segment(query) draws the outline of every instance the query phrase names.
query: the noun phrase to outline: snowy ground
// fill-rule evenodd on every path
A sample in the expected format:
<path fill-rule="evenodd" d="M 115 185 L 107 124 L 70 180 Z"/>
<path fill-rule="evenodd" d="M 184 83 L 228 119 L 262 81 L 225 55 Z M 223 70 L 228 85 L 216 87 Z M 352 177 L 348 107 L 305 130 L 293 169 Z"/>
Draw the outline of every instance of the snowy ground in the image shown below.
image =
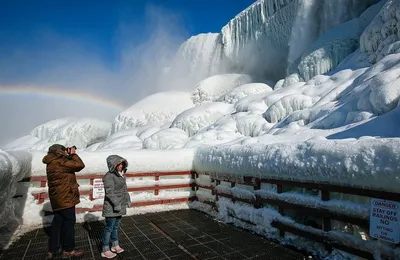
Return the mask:
<path fill-rule="evenodd" d="M 283 54 L 291 58 L 286 77 L 273 84 L 271 80 L 252 75 L 249 67 L 241 72 L 225 67 L 227 63 L 239 64 L 243 56 L 250 57 L 255 54 L 245 47 L 255 45 L 257 50 L 266 38 L 262 33 L 270 33 L 286 11 L 288 20 L 300 19 L 301 23 L 290 24 L 290 31 L 274 32 L 273 44 L 295 40 L 300 26 L 306 26 L 315 21 L 296 16 L 294 10 L 299 7 L 299 15 L 304 15 L 318 4 L 314 1 L 280 1 L 280 5 L 274 5 L 272 0 L 260 0 L 232 20 L 222 31 L 220 36 L 213 34 L 192 38 L 180 49 L 179 59 L 197 57 L 190 70 L 190 75 L 201 67 L 201 76 L 190 92 L 159 92 L 133 105 L 110 122 L 104 122 L 93 119 L 60 119 L 38 126 L 29 134 L 3 147 L 0 153 L 1 206 L 4 210 L 0 215 L 0 227 L 21 216 L 16 202 L 12 198 L 16 192 L 16 182 L 26 176 L 44 174 L 45 169 L 40 160 L 51 143 L 76 144 L 87 166 L 80 174 L 106 172 L 105 158 L 112 152 L 128 158 L 131 172 L 193 170 L 217 174 L 263 176 L 293 180 L 318 181 L 398 192 L 400 183 L 399 101 L 400 93 L 400 0 L 382 1 L 366 10 L 366 5 L 354 10 L 353 0 L 340 1 L 344 21 L 336 21 L 327 1 L 318 2 L 327 15 L 319 34 L 307 39 L 301 39 L 304 49 L 281 50 Z M 199 46 L 216 49 L 198 52 Z M 199 190 L 197 196 L 208 196 L 206 191 Z M 223 61 L 212 55 L 225 55 Z M 31 200 L 19 207 L 29 207 Z M 12 212 L 13 207 L 16 213 L 12 215 L 3 212 Z M 226 42 L 222 48 L 218 40 Z M 241 28 L 250 29 L 242 33 Z M 365 1 L 372 4 L 378 1 Z M 239 210 L 246 211 L 244 206 Z"/>

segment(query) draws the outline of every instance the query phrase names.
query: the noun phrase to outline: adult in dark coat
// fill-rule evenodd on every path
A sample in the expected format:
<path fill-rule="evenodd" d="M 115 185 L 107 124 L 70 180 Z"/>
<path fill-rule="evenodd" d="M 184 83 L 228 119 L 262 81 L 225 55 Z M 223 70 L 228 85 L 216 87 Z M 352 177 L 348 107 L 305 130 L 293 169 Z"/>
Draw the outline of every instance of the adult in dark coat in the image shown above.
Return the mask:
<path fill-rule="evenodd" d="M 69 154 L 65 146 L 58 144 L 50 146 L 47 154 L 42 161 L 46 166 L 49 199 L 54 213 L 54 218 L 52 222 L 49 241 L 49 248 L 48 259 L 53 259 L 57 251 L 59 251 L 60 240 L 62 243 L 63 255 L 66 257 L 78 256 L 83 254 L 83 250 L 79 250 L 75 249 L 75 229 L 76 215 L 75 206 L 80 203 L 78 185 L 75 173 L 81 171 L 85 166 L 82 160 L 75 152 L 75 148 L 71 148 Z"/>

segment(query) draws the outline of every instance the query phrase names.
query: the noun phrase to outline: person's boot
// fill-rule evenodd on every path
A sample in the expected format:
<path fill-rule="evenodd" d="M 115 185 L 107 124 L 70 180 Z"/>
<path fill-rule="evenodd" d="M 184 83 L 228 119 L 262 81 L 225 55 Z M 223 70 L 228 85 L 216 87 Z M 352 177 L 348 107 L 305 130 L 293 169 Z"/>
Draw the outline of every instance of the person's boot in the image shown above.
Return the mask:
<path fill-rule="evenodd" d="M 73 250 L 68 252 L 64 251 L 63 254 L 62 258 L 67 258 L 80 256 L 84 254 L 84 250 L 79 249 L 75 249 Z"/>

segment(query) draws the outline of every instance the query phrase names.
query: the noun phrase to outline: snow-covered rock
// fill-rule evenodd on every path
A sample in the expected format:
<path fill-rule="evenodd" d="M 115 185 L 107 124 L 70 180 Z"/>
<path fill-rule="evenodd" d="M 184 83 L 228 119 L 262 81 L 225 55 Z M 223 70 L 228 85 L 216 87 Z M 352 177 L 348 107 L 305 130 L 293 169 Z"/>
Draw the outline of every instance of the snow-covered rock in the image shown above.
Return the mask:
<path fill-rule="evenodd" d="M 141 149 L 143 148 L 142 144 L 142 140 L 141 140 L 135 135 L 130 134 L 126 135 L 122 135 L 117 137 L 111 138 L 110 138 L 106 141 L 102 143 L 97 146 L 96 150 L 113 150 L 111 151 L 118 150 L 126 150 L 137 149 Z"/>
<path fill-rule="evenodd" d="M 272 123 L 276 123 L 280 121 L 285 117 L 291 113 L 295 111 L 300 110 L 311 107 L 315 103 L 312 97 L 307 96 L 300 94 L 293 94 L 284 97 L 273 103 L 267 110 L 263 115 L 268 122 Z"/>
<path fill-rule="evenodd" d="M 248 83 L 250 84 L 245 84 L 237 87 L 233 89 L 223 96 L 219 101 L 220 101 L 232 104 L 247 96 L 256 95 L 271 92 L 272 88 L 266 84 L 264 83 Z"/>
<path fill-rule="evenodd" d="M 200 104 L 214 102 L 222 98 L 222 97 L 233 89 L 237 87 L 248 83 L 252 83 L 253 80 L 251 76 L 244 74 L 218 74 L 220 75 L 215 75 L 204 80 L 199 83 L 196 88 L 191 97 L 194 104 L 198 105 Z"/>
<path fill-rule="evenodd" d="M 199 130 L 212 124 L 222 117 L 222 116 L 230 114 L 233 110 L 233 105 L 220 102 L 216 102 L 214 103 L 204 104 L 187 110 L 178 115 L 172 123 L 170 127 L 177 128 L 184 130 L 189 136 L 195 135 Z"/>
<path fill-rule="evenodd" d="M 148 125 L 161 126 L 172 122 L 177 115 L 186 110 L 194 106 L 190 98 L 190 94 L 183 92 L 169 91 L 171 92 L 160 92 L 147 97 L 136 103 L 132 106 L 118 115 L 112 124 L 110 132 L 111 135 L 122 130 L 127 130 L 135 127 Z"/>
<path fill-rule="evenodd" d="M 188 134 L 184 131 L 182 129 L 174 128 L 167 128 L 169 129 L 164 129 L 159 131 L 148 137 L 143 141 L 143 144 L 144 148 L 149 149 L 162 149 L 160 150 L 169 149 L 177 149 L 182 148 L 187 141 L 188 139 Z"/>
<path fill-rule="evenodd" d="M 254 137 L 259 136 L 266 133 L 273 125 L 266 121 L 261 115 L 253 114 L 252 115 L 248 115 L 241 117 L 236 120 L 236 126 L 238 130 L 241 134 L 245 136 Z"/>
<path fill-rule="evenodd" d="M 89 146 L 93 144 L 106 139 L 111 123 L 95 119 L 87 118 L 64 118 L 50 121 L 37 127 L 31 131 L 29 135 L 22 138 L 18 139 L 11 143 L 6 145 L 3 149 L 10 150 L 17 150 L 24 149 L 41 150 L 46 151 L 51 144 L 58 143 L 66 146 L 70 146 L 74 145 L 81 149 Z"/>
<path fill-rule="evenodd" d="M 362 34 L 360 38 L 360 49 L 367 54 L 371 63 L 377 62 L 387 55 L 389 54 L 398 53 L 400 50 L 400 29 L 400 0 L 386 0 L 385 4 L 378 14 L 368 26 Z"/>

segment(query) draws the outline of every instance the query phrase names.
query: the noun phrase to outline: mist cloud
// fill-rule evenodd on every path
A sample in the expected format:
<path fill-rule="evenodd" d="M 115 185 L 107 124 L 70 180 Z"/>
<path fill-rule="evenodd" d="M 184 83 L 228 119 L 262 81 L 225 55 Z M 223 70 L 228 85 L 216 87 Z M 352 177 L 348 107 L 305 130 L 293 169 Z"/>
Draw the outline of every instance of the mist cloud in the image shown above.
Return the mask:
<path fill-rule="evenodd" d="M 26 85 L 47 88 L 65 89 L 82 92 L 115 100 L 128 107 L 146 96 L 155 92 L 182 89 L 182 86 L 175 86 L 163 81 L 163 70 L 169 64 L 180 44 L 186 39 L 188 35 L 180 20 L 179 15 L 158 6 L 151 5 L 146 7 L 145 23 L 136 24 L 129 21 L 121 20 L 120 25 L 115 31 L 114 48 L 115 55 L 111 64 L 102 51 L 96 49 L 90 43 L 65 37 L 47 29 L 40 30 L 35 35 L 27 35 L 29 44 L 23 44 L 16 46 L 0 46 L 0 89 L 5 86 Z M 4 128 L 0 131 L 0 145 L 28 133 L 34 127 L 47 121 L 58 118 L 69 116 L 89 116 L 101 119 L 111 120 L 121 111 L 109 110 L 105 107 L 87 104 L 66 99 L 59 99 L 39 98 L 33 95 L 28 97 L 12 96 L 5 96 L 0 94 L 0 119 Z M 189 92 L 191 86 L 186 86 Z"/>

